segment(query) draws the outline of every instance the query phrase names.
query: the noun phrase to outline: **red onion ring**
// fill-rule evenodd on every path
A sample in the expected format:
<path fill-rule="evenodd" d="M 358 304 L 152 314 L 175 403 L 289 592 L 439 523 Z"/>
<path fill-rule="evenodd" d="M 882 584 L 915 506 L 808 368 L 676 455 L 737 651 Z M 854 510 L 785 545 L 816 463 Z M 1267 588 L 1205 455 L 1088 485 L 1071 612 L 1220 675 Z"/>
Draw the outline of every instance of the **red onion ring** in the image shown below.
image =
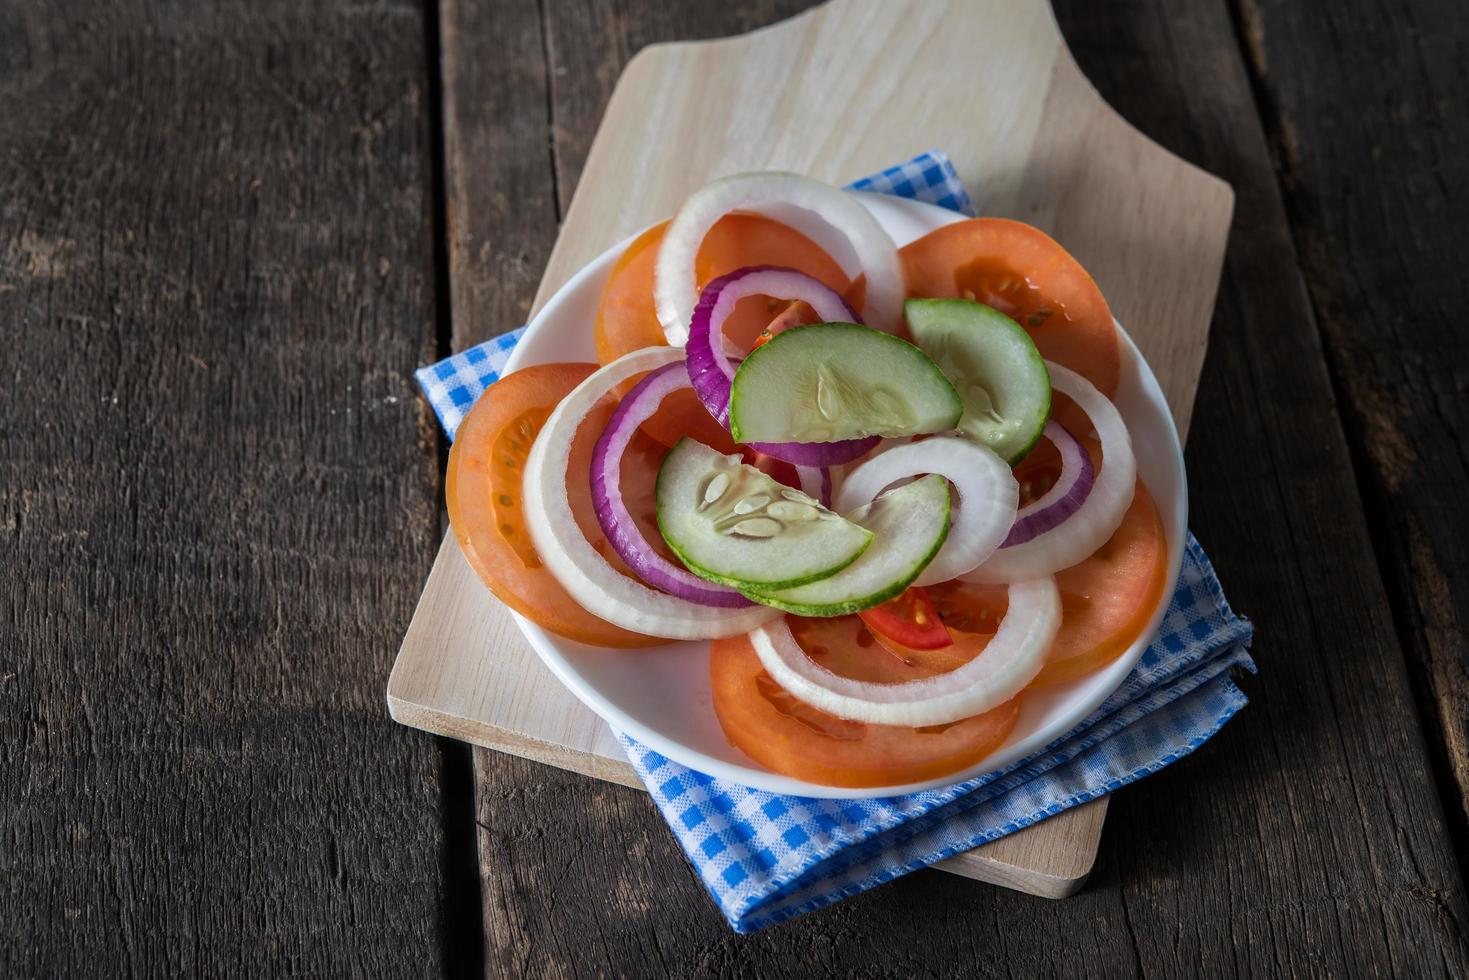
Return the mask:
<path fill-rule="evenodd" d="M 735 370 L 724 349 L 724 324 L 740 299 L 758 295 L 809 303 L 823 322 L 863 322 L 840 295 L 815 278 L 791 269 L 769 266 L 744 267 L 710 282 L 702 291 L 692 316 L 686 350 L 688 375 L 698 397 L 716 420 L 727 427 L 731 388 Z M 877 437 L 821 443 L 750 443 L 756 451 L 799 466 L 824 467 L 841 465 L 862 456 L 880 441 Z"/>
<path fill-rule="evenodd" d="M 621 494 L 620 473 L 623 455 L 634 433 L 641 424 L 654 414 L 668 395 L 691 384 L 684 364 L 674 362 L 649 372 L 621 402 L 595 446 L 591 474 L 591 487 L 596 517 L 608 541 L 630 569 L 649 585 L 682 599 L 719 608 L 743 608 L 754 604 L 735 590 L 708 582 L 659 555 L 643 535 L 630 514 Z"/>
<path fill-rule="evenodd" d="M 1014 523 L 1000 547 L 1004 548 L 1022 544 L 1059 525 L 1079 509 L 1092 489 L 1095 478 L 1095 468 L 1090 456 L 1078 441 L 1059 423 L 1053 420 L 1044 427 L 1043 436 L 1058 448 L 1062 461 L 1062 470 L 1055 485 L 1042 496 L 1019 510 Z"/>
<path fill-rule="evenodd" d="M 830 468 L 825 467 L 819 468 L 799 465 L 795 466 L 800 485 L 800 489 L 810 497 L 817 500 L 825 507 L 831 508 L 833 485 Z"/>

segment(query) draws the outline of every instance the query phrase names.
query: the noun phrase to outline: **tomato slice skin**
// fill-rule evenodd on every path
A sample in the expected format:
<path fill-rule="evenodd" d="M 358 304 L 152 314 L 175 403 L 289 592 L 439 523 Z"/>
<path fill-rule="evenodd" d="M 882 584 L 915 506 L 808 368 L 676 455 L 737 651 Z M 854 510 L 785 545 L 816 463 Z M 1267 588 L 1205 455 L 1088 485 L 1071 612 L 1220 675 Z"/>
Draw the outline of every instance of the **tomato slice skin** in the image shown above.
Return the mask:
<path fill-rule="evenodd" d="M 540 364 L 514 372 L 493 384 L 460 423 L 451 451 L 446 476 L 446 502 L 452 529 L 468 562 L 489 590 L 508 606 L 552 632 L 587 644 L 622 648 L 652 646 L 669 642 L 620 629 L 588 612 L 570 596 L 536 556 L 523 520 L 521 477 L 531 438 L 563 397 L 596 369 L 596 364 Z M 592 450 L 614 407 L 608 404 L 593 412 L 576 437 L 570 470 L 572 475 L 568 487 L 579 526 L 603 554 L 614 557 L 602 536 L 591 503 L 589 476 Z M 651 486 L 661 454 L 634 445 L 624 458 L 624 487 L 630 481 Z"/>
<path fill-rule="evenodd" d="M 1038 687 L 1066 683 L 1111 663 L 1139 639 L 1162 599 L 1168 572 L 1168 547 L 1160 516 L 1147 488 L 1139 481 L 1133 502 L 1114 536 L 1088 559 L 1055 575 L 1062 600 L 1063 618 L 1045 665 L 1030 686 Z M 992 633 L 1006 608 L 1006 586 L 984 585 L 955 581 L 928 587 L 930 596 L 949 629 Z"/>
<path fill-rule="evenodd" d="M 995 218 L 975 218 L 941 227 L 900 249 L 909 295 L 916 297 L 976 299 L 1011 316 L 1027 329 L 1043 356 L 1083 375 L 1110 398 L 1115 395 L 1120 376 L 1120 346 L 1112 316 L 1104 297 L 1088 273 L 1060 244 L 1038 229 L 1018 221 Z"/>
<path fill-rule="evenodd" d="M 851 787 L 898 785 L 937 778 L 969 767 L 997 749 L 1010 734 L 1019 716 L 1019 697 L 984 714 L 946 725 L 917 728 L 868 724 L 841 719 L 799 701 L 779 687 L 764 670 L 753 648 L 744 636 L 712 643 L 710 665 L 716 716 L 731 743 L 760 764 L 776 772 L 825 785 Z M 799 642 L 819 663 L 844 676 L 879 682 L 895 682 L 929 676 L 958 666 L 957 658 L 938 650 L 938 664 L 906 663 L 886 652 L 856 616 L 811 620 L 792 617 L 789 622 Z M 983 642 L 968 645 L 966 660 L 978 653 Z"/>
<path fill-rule="evenodd" d="M 921 587 L 911 586 L 899 596 L 885 603 L 857 613 L 869 629 L 904 647 L 915 650 L 936 650 L 952 645 L 953 640 L 933 604 Z"/>

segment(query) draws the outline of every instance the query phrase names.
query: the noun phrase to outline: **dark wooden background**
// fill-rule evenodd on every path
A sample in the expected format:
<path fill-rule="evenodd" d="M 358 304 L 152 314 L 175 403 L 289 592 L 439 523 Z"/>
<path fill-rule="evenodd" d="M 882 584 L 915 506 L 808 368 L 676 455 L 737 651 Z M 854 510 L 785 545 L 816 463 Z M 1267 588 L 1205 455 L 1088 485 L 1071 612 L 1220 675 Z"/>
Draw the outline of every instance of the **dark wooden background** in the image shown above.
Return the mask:
<path fill-rule="evenodd" d="M 1105 97 L 1140 129 L 1236 187 L 1237 212 L 1188 454 L 1194 523 L 1234 601 L 1258 626 L 1253 703 L 1214 743 L 1114 800 L 1093 882 L 1076 898 L 1054 903 L 927 871 L 752 938 L 728 932 L 643 794 L 399 729 L 383 710 L 385 676 L 440 537 L 441 437 L 410 379 L 413 367 L 521 322 L 619 68 L 645 43 L 743 32 L 801 10 L 801 1 L 461 0 L 415 3 L 272 0 L 0 0 L 0 851 L 0 975 L 918 975 L 1465 974 L 1469 768 L 1469 543 L 1466 539 L 1469 263 L 1469 28 L 1455 0 L 1112 0 L 1058 0 L 1056 12 L 1077 59 Z"/>

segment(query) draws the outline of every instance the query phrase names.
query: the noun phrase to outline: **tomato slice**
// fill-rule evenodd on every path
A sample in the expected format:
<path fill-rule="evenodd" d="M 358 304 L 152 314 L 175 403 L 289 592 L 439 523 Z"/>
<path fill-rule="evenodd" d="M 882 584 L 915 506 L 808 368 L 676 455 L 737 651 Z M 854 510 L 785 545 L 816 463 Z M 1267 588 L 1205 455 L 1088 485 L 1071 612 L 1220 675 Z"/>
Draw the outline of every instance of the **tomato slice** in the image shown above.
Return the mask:
<path fill-rule="evenodd" d="M 868 724 L 842 719 L 805 704 L 784 690 L 766 673 L 747 638 L 739 637 L 712 643 L 711 664 L 715 712 L 729 742 L 761 764 L 777 772 L 824 785 L 855 787 L 892 785 L 926 780 L 964 769 L 993 752 L 1008 737 L 1019 715 L 1018 697 L 986 713 L 949 724 L 917 728 Z M 822 665 L 846 677 L 877 682 L 904 682 L 952 669 L 980 652 L 984 641 L 965 644 L 962 657 L 947 650 L 935 651 L 936 663 L 907 663 L 885 651 L 857 616 L 826 619 L 789 619 L 793 632 L 803 648 Z"/>
<path fill-rule="evenodd" d="M 1091 277 L 1065 249 L 1039 229 L 1017 221 L 994 218 L 977 218 L 948 225 L 933 231 L 900 249 L 910 297 L 963 297 L 977 300 L 1008 314 L 1027 329 L 1043 356 L 1082 374 L 1109 397 L 1115 395 L 1120 374 L 1119 341 L 1107 303 Z"/>
<path fill-rule="evenodd" d="M 1114 536 L 1088 559 L 1057 574 L 1056 579 L 1061 596 L 1063 619 L 1045 665 L 1031 685 L 1043 686 L 1068 682 L 1111 663 L 1139 638 L 1162 599 L 1168 571 L 1168 548 L 1160 516 L 1147 488 L 1139 481 L 1133 502 Z M 929 594 L 945 623 L 952 629 L 992 633 L 1006 608 L 1006 587 L 955 581 L 929 587 Z"/>
<path fill-rule="evenodd" d="M 487 587 L 508 606 L 552 632 L 585 643 L 608 647 L 641 647 L 669 642 L 627 631 L 594 616 L 573 599 L 541 563 L 525 525 L 522 506 L 522 478 L 531 443 L 557 403 L 597 368 L 589 364 L 544 364 L 519 370 L 494 383 L 460 423 L 450 455 L 446 477 L 446 501 L 452 528 L 469 563 Z M 578 432 L 573 447 L 568 486 L 573 512 L 584 534 L 605 557 L 620 565 L 601 532 L 591 503 L 590 470 L 593 447 L 616 405 L 606 404 L 594 411 Z M 634 517 L 651 541 L 662 543 L 651 508 L 653 483 L 664 451 L 649 439 L 634 439 L 623 459 L 623 493 L 630 502 L 647 501 L 649 506 L 635 509 Z"/>
<path fill-rule="evenodd" d="M 946 627 L 923 589 L 912 585 L 896 598 L 877 606 L 858 612 L 859 616 L 870 630 L 907 648 L 915 650 L 934 650 L 950 646 L 953 642 Z"/>

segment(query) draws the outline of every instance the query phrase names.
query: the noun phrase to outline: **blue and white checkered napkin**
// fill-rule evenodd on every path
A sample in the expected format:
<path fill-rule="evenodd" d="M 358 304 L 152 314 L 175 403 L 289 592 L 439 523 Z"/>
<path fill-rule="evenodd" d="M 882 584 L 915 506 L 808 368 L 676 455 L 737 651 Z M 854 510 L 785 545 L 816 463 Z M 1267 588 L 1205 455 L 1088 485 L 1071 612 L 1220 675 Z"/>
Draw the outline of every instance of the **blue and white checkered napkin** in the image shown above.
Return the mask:
<path fill-rule="evenodd" d="M 718 780 L 678 764 L 624 736 L 619 737 L 631 761 L 723 914 L 737 932 L 750 932 L 818 908 L 1015 831 L 1149 775 L 1192 751 L 1218 731 L 1247 701 L 1229 675 L 1235 669 L 1256 670 L 1247 650 L 1253 627 L 1231 611 L 1202 547 L 1189 535 L 1180 581 L 1158 635 L 1126 681 L 1091 717 L 1040 752 L 1004 770 L 938 790 L 889 798 L 830 800 L 784 796 Z M 451 438 L 465 412 L 499 373 L 524 328 L 417 371 L 417 379 Z M 948 159 L 940 153 L 929 153 L 849 186 L 918 199 L 973 215 L 972 205 Z"/>

